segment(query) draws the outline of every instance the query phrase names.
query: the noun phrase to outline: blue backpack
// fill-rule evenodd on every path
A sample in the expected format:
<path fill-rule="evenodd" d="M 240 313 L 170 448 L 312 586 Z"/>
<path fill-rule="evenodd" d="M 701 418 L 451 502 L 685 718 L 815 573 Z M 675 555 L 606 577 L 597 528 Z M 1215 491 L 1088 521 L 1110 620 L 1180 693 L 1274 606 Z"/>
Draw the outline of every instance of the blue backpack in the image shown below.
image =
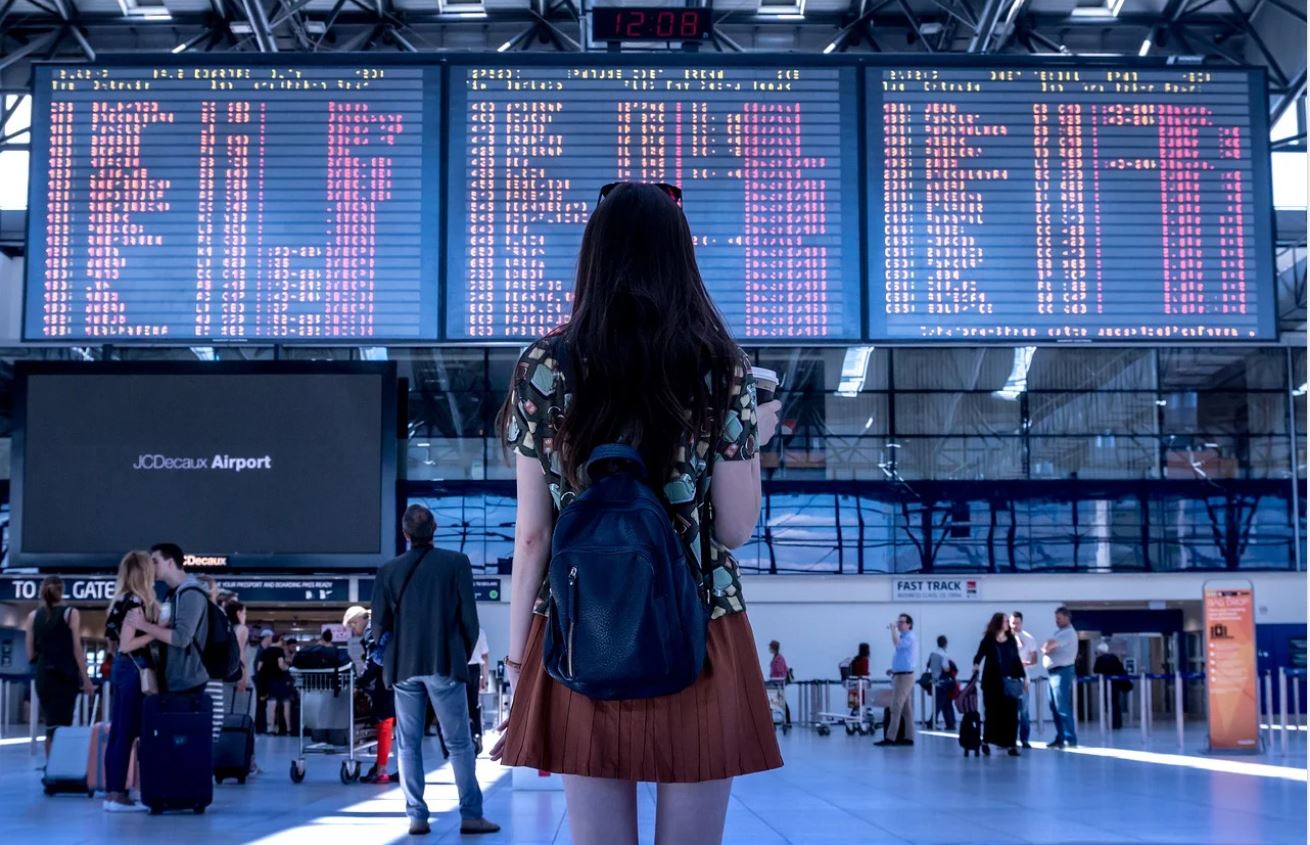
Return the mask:
<path fill-rule="evenodd" d="M 549 570 L 550 611 L 544 646 L 545 670 L 554 680 L 589 698 L 603 700 L 652 698 L 676 693 L 692 685 L 703 670 L 709 607 L 664 504 L 645 482 L 646 468 L 638 451 L 622 443 L 597 446 L 585 464 L 592 483 L 562 510 L 555 526 Z M 608 461 L 615 469 L 598 477 L 592 471 Z"/>

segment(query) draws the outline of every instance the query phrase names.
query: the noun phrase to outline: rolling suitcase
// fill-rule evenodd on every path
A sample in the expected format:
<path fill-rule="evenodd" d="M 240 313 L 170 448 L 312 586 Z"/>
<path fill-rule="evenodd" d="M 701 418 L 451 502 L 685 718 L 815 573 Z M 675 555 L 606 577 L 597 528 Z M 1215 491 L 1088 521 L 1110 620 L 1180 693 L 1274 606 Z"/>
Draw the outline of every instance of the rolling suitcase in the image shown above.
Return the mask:
<path fill-rule="evenodd" d="M 252 693 L 248 691 L 243 695 L 234 691 L 231 706 L 223 719 L 221 729 L 214 748 L 214 762 L 213 775 L 215 783 L 221 783 L 228 778 L 234 779 L 240 784 L 244 784 L 250 771 L 254 752 L 254 722 L 249 713 L 250 697 Z M 244 700 L 244 708 L 237 705 Z"/>
<path fill-rule="evenodd" d="M 103 792 L 106 788 L 105 765 L 105 758 L 111 726 L 110 722 L 97 722 L 91 726 L 87 779 L 88 783 L 87 788 L 88 792 Z"/>
<path fill-rule="evenodd" d="M 142 732 L 138 748 L 141 801 L 155 814 L 168 810 L 191 810 L 199 815 L 213 800 L 213 776 L 212 699 L 205 693 L 193 694 L 161 694 L 147 697 L 143 706 Z"/>
<path fill-rule="evenodd" d="M 977 707 L 977 679 L 975 675 L 956 696 L 955 705 L 962 715 L 959 727 L 958 741 L 967 759 L 971 751 L 978 757 L 984 752 L 982 722 Z"/>
<path fill-rule="evenodd" d="M 93 797 L 94 789 L 89 774 L 91 770 L 92 735 L 93 728 L 81 726 L 63 726 L 54 728 L 49 753 L 42 780 L 45 795 L 61 793 L 85 793 Z"/>

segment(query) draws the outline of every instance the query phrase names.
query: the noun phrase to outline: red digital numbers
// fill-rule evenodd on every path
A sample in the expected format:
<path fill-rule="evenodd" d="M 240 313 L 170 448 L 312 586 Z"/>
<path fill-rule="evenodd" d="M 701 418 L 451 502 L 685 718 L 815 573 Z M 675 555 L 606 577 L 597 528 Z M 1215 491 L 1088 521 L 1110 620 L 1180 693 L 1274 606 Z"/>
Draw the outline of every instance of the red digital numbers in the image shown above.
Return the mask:
<path fill-rule="evenodd" d="M 703 10 L 695 9 L 630 9 L 597 10 L 593 18 L 597 39 L 698 39 L 704 37 L 705 21 Z M 612 19 L 604 16 L 602 12 L 609 12 L 613 15 Z"/>

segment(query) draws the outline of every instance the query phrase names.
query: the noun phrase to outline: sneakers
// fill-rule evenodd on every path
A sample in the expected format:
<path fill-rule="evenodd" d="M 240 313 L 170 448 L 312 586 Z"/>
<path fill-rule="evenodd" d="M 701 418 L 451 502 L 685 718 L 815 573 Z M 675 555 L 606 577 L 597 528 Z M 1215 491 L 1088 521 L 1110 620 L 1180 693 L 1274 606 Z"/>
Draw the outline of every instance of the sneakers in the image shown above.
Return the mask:
<path fill-rule="evenodd" d="M 484 818 L 477 819 L 466 819 L 461 822 L 460 829 L 460 834 L 485 834 L 494 833 L 500 831 L 500 826 Z"/>
<path fill-rule="evenodd" d="M 409 835 L 426 835 L 430 833 L 431 829 L 428 822 L 415 819 L 410 821 L 409 830 Z"/>
<path fill-rule="evenodd" d="M 1028 741 L 1024 741 L 1021 746 L 1025 749 L 1031 750 L 1032 746 L 1031 745 Z"/>
<path fill-rule="evenodd" d="M 139 803 L 124 803 L 115 801 L 105 800 L 102 806 L 104 811 L 110 813 L 131 813 L 148 812 L 149 808 L 143 804 Z"/>
<path fill-rule="evenodd" d="M 1021 756 L 1019 749 L 1016 747 L 1011 747 L 1008 751 L 1008 755 L 1013 757 L 1017 757 Z"/>

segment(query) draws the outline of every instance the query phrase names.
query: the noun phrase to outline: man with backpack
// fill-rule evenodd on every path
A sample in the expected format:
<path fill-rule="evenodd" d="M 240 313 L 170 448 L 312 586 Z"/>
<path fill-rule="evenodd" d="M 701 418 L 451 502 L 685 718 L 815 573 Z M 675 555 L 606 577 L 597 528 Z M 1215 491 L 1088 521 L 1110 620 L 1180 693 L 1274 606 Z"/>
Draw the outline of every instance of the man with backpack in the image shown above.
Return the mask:
<path fill-rule="evenodd" d="M 202 693 L 211 677 L 204 660 L 209 634 L 209 592 L 199 579 L 185 571 L 181 547 L 171 543 L 159 543 L 150 549 L 157 580 L 164 583 L 169 589 L 159 624 L 153 624 L 141 617 L 130 620 L 133 626 L 151 635 L 165 645 L 162 691 L 181 694 Z"/>
<path fill-rule="evenodd" d="M 374 596 L 373 625 L 383 649 L 383 676 L 386 686 L 394 689 L 395 725 L 401 781 L 412 836 L 430 833 L 428 806 L 424 800 L 425 772 L 422 749 L 427 702 L 431 701 L 444 736 L 460 799 L 461 833 L 495 833 L 500 827 L 482 817 L 482 794 L 475 775 L 476 754 L 472 741 L 466 695 L 469 661 L 477 641 L 479 630 L 470 563 L 466 555 L 432 547 L 437 523 L 431 511 L 420 505 L 410 505 L 402 518 L 402 530 L 412 548 L 405 554 L 383 565 L 378 572 Z"/>
<path fill-rule="evenodd" d="M 147 696 L 142 713 L 142 731 L 138 753 L 142 802 L 154 813 L 169 809 L 202 812 L 213 800 L 215 703 L 205 691 L 209 681 L 234 682 L 242 678 L 242 658 L 238 641 L 226 614 L 210 599 L 210 592 L 200 580 L 185 571 L 182 550 L 174 543 L 159 543 L 150 550 L 156 578 L 170 589 L 158 625 L 145 620 L 139 608 L 130 612 L 127 622 L 164 644 L 161 695 Z"/>

